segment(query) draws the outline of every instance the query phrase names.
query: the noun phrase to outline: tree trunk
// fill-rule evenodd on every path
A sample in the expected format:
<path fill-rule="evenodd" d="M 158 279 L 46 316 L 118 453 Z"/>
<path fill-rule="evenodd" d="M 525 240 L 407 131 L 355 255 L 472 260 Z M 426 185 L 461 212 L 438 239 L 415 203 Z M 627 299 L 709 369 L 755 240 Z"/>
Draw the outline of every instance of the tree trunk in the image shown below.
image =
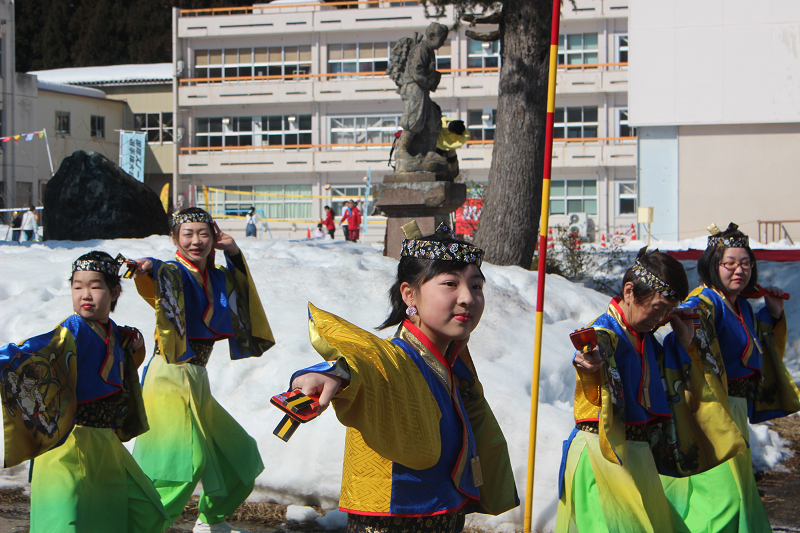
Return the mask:
<path fill-rule="evenodd" d="M 532 263 L 540 219 L 543 169 L 544 161 L 550 35 L 553 4 L 551 0 L 504 0 L 501 46 L 502 65 L 500 74 L 495 136 L 488 187 L 488 197 L 483 209 L 476 238 L 477 244 L 486 251 L 486 261 L 500 265 L 516 265 L 529 269 Z"/>

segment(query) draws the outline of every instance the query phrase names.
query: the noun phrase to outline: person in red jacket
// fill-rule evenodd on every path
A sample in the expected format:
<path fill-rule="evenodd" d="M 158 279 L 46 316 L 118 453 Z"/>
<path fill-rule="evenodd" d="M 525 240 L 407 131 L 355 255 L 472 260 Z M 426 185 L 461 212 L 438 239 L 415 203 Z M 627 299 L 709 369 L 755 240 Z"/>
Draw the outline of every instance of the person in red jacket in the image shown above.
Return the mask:
<path fill-rule="evenodd" d="M 324 206 L 325 212 L 325 217 L 321 222 L 325 227 L 330 235 L 331 239 L 334 239 L 335 230 L 336 228 L 334 220 L 335 214 L 330 206 Z"/>
<path fill-rule="evenodd" d="M 353 242 L 357 242 L 359 237 L 360 232 L 361 214 L 358 208 L 355 200 L 350 200 L 348 204 L 350 208 L 349 223 L 349 240 Z"/>

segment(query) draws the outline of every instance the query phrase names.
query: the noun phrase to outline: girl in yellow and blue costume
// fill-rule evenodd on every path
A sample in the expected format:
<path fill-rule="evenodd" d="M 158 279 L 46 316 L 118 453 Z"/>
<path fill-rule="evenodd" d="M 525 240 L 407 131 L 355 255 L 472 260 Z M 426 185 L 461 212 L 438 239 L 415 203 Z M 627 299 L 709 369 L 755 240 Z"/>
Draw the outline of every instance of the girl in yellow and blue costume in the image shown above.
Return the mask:
<path fill-rule="evenodd" d="M 643 248 L 633 266 L 625 273 L 620 297 L 613 298 L 607 312 L 588 326 L 595 329 L 599 346 L 589 353 L 577 353 L 573 362 L 576 368 L 575 414 L 576 428 L 565 443 L 559 479 L 560 497 L 556 533 L 618 532 L 623 533 L 687 531 L 686 526 L 677 519 L 661 487 L 659 472 L 681 477 L 716 466 L 743 449 L 744 445 L 723 402 L 717 398 L 705 375 L 694 366 L 688 352 L 694 330 L 691 320 L 681 319 L 688 311 L 673 311 L 688 292 L 688 283 L 683 267 L 673 257 L 659 252 L 645 253 Z M 668 315 L 673 328 L 662 346 L 652 333 Z"/>
<path fill-rule="evenodd" d="M 787 330 L 780 289 L 769 287 L 764 290 L 765 306 L 756 314 L 743 294 L 751 293 L 757 286 L 758 272 L 755 256 L 749 246 L 749 239 L 733 223 L 723 233 L 713 224 L 707 249 L 698 261 L 698 272 L 704 285 L 692 291 L 683 306 L 696 308 L 700 317 L 700 327 L 689 350 L 698 366 L 710 369 L 720 378 L 720 396 L 726 397 L 734 420 L 744 439 L 749 444 L 749 422 L 756 423 L 791 414 L 800 410 L 798 390 L 783 364 Z M 664 489 L 677 514 L 693 533 L 770 532 L 771 527 L 758 491 L 753 472 L 751 451 L 748 447 L 724 464 L 704 473 L 683 479 L 662 478 Z"/>
<path fill-rule="evenodd" d="M 117 326 L 107 315 L 115 308 L 121 289 L 118 262 L 104 252 L 94 251 L 80 257 L 73 265 L 71 284 L 74 313 L 51 332 L 33 337 L 18 345 L 9 344 L 0 348 L 0 369 L 5 437 L 4 468 L 31 459 L 31 532 L 38 533 L 117 532 L 121 531 L 159 533 L 166 528 L 168 517 L 152 484 L 121 443 L 148 431 L 137 370 L 144 358 L 144 342 L 137 329 Z"/>
<path fill-rule="evenodd" d="M 193 532 L 234 531 L 225 521 L 251 493 L 256 479 L 264 467 L 255 441 L 212 396 L 206 366 L 216 341 L 228 340 L 232 360 L 259 356 L 275 344 L 272 333 L 243 255 L 231 237 L 219 231 L 209 214 L 198 208 L 188 208 L 174 216 L 172 235 L 178 250 L 174 261 L 164 262 L 151 258 L 137 260 L 136 282 L 139 293 L 156 310 L 156 352 L 147 367 L 143 382 L 144 398 L 152 430 L 136 442 L 133 455 L 144 471 L 153 480 L 171 520 L 178 519 L 198 482 L 203 481 L 203 490 L 198 505 L 199 517 Z M 227 267 L 214 267 L 214 247 L 225 251 Z"/>
<path fill-rule="evenodd" d="M 340 509 L 349 513 L 348 532 L 394 533 L 399 531 L 457 533 L 463 529 L 465 513 L 478 512 L 496 515 L 516 507 L 519 503 L 505 439 L 489 406 L 466 344 L 484 309 L 483 276 L 479 269 L 483 252 L 465 242 L 457 241 L 444 224 L 432 235 L 423 238 L 415 222 L 403 228 L 409 238 L 404 241 L 397 279 L 390 292 L 392 312 L 381 327 L 400 326 L 392 339 L 381 339 L 335 316 L 309 305 L 309 328 L 312 345 L 326 361 L 295 373 L 290 383 L 307 394 L 320 393 L 320 406 L 326 406 L 331 399 L 339 421 L 347 427 Z"/>

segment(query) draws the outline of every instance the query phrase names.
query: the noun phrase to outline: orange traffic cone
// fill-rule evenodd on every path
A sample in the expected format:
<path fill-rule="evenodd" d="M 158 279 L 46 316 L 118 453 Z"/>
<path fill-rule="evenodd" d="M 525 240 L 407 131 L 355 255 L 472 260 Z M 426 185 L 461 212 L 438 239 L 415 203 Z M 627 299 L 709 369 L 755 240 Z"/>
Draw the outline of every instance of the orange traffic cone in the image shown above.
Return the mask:
<path fill-rule="evenodd" d="M 602 248 L 606 248 L 606 238 L 605 234 L 602 234 L 601 236 L 601 240 L 600 247 Z"/>
<path fill-rule="evenodd" d="M 636 229 L 634 224 L 632 222 L 631 227 L 631 240 L 637 240 Z"/>
<path fill-rule="evenodd" d="M 311 239 L 311 233 L 310 229 L 307 229 L 307 239 Z"/>

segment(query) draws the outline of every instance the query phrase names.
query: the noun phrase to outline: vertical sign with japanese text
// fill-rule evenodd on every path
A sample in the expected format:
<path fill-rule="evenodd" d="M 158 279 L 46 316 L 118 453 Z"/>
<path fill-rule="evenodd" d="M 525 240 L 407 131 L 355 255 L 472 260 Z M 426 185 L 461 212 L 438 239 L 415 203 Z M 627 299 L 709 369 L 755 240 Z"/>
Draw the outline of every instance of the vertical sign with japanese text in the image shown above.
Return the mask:
<path fill-rule="evenodd" d="M 146 136 L 146 132 L 132 132 L 122 131 L 120 135 L 119 165 L 122 169 L 140 182 L 144 182 Z"/>

